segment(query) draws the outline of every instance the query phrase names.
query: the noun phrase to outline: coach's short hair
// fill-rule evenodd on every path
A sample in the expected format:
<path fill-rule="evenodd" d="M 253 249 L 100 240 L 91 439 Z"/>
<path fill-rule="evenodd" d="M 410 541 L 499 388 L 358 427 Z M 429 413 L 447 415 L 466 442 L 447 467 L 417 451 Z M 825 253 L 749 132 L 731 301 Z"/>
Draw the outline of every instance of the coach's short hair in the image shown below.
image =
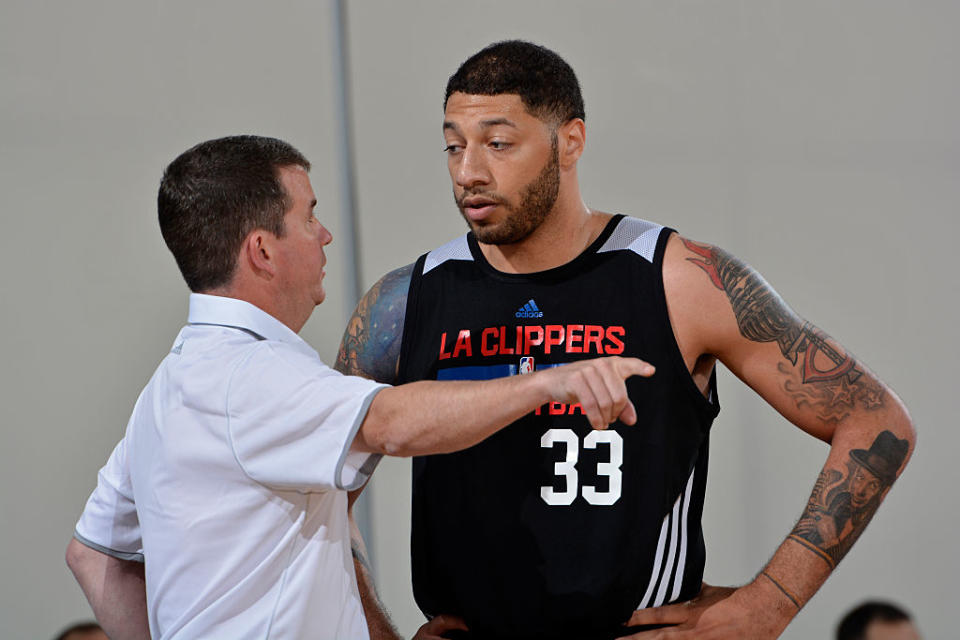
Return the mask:
<path fill-rule="evenodd" d="M 520 40 L 510 40 L 491 44 L 466 60 L 448 80 L 444 101 L 444 109 L 451 94 L 455 92 L 478 95 L 517 94 L 529 112 L 542 120 L 560 124 L 575 118 L 585 119 L 584 105 L 579 84 L 571 67 L 556 53 L 542 46 Z"/>
<path fill-rule="evenodd" d="M 893 623 L 912 620 L 910 615 L 898 606 L 888 602 L 874 601 L 869 601 L 863 603 L 850 611 L 845 615 L 838 625 L 836 633 L 836 640 L 864 640 L 866 630 L 871 623 L 876 621 L 888 623 Z"/>
<path fill-rule="evenodd" d="M 309 171 L 310 162 L 291 145 L 278 139 L 248 135 L 221 138 L 200 143 L 178 156 L 164 171 L 158 194 L 158 215 L 162 235 L 191 291 L 200 292 L 226 285 L 232 280 L 243 239 L 254 229 L 264 229 L 279 237 L 284 236 L 284 214 L 291 204 L 279 178 L 278 168 L 297 165 Z"/>

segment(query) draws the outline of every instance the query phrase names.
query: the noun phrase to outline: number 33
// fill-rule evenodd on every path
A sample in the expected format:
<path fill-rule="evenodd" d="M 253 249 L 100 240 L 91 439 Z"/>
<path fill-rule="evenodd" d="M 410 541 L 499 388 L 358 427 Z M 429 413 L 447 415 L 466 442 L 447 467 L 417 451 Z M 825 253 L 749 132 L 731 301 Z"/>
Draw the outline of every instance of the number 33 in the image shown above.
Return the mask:
<path fill-rule="evenodd" d="M 608 462 L 597 462 L 597 474 L 609 477 L 609 491 L 598 491 L 595 487 L 587 485 L 582 486 L 582 495 L 587 502 L 594 505 L 612 505 L 620 498 L 622 482 L 623 440 L 617 431 L 609 430 L 599 431 L 593 430 L 584 438 L 583 447 L 587 449 L 595 449 L 598 443 L 608 444 L 610 453 Z M 559 444 L 564 444 L 566 453 L 564 459 L 555 463 L 554 468 L 555 474 L 566 478 L 566 491 L 557 491 L 551 486 L 541 486 L 541 497 L 548 505 L 563 506 L 572 504 L 578 493 L 578 473 L 576 469 L 579 453 L 579 438 L 572 429 L 549 429 L 541 438 L 541 448 L 553 448 Z"/>

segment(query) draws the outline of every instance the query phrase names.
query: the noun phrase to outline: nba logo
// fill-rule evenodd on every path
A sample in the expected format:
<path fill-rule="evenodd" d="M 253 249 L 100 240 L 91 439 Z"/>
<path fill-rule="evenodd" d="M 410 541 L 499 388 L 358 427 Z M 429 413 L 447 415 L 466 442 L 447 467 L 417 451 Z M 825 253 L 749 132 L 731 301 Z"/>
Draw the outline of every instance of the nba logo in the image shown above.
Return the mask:
<path fill-rule="evenodd" d="M 523 357 L 520 359 L 519 372 L 521 374 L 525 374 L 534 372 L 534 357 Z"/>

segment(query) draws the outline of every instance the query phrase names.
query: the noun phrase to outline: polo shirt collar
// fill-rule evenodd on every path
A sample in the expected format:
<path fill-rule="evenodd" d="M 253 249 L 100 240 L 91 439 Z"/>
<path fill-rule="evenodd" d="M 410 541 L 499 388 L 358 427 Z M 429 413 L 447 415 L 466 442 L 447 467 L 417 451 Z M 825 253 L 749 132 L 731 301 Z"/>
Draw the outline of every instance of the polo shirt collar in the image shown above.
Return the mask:
<path fill-rule="evenodd" d="M 262 339 L 281 341 L 300 347 L 309 347 L 302 338 L 276 318 L 252 304 L 243 300 L 228 297 L 195 293 L 190 293 L 188 321 L 191 324 L 227 326 L 243 330 L 253 334 Z"/>

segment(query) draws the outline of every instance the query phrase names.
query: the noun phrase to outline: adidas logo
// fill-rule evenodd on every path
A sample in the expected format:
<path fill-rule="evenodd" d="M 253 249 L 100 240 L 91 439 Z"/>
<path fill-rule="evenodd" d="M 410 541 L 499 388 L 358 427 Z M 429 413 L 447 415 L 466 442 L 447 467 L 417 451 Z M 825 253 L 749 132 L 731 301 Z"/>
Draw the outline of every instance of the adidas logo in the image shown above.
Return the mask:
<path fill-rule="evenodd" d="M 544 316 L 543 312 L 539 310 L 534 300 L 531 299 L 517 311 L 515 315 L 516 318 L 540 318 Z"/>

